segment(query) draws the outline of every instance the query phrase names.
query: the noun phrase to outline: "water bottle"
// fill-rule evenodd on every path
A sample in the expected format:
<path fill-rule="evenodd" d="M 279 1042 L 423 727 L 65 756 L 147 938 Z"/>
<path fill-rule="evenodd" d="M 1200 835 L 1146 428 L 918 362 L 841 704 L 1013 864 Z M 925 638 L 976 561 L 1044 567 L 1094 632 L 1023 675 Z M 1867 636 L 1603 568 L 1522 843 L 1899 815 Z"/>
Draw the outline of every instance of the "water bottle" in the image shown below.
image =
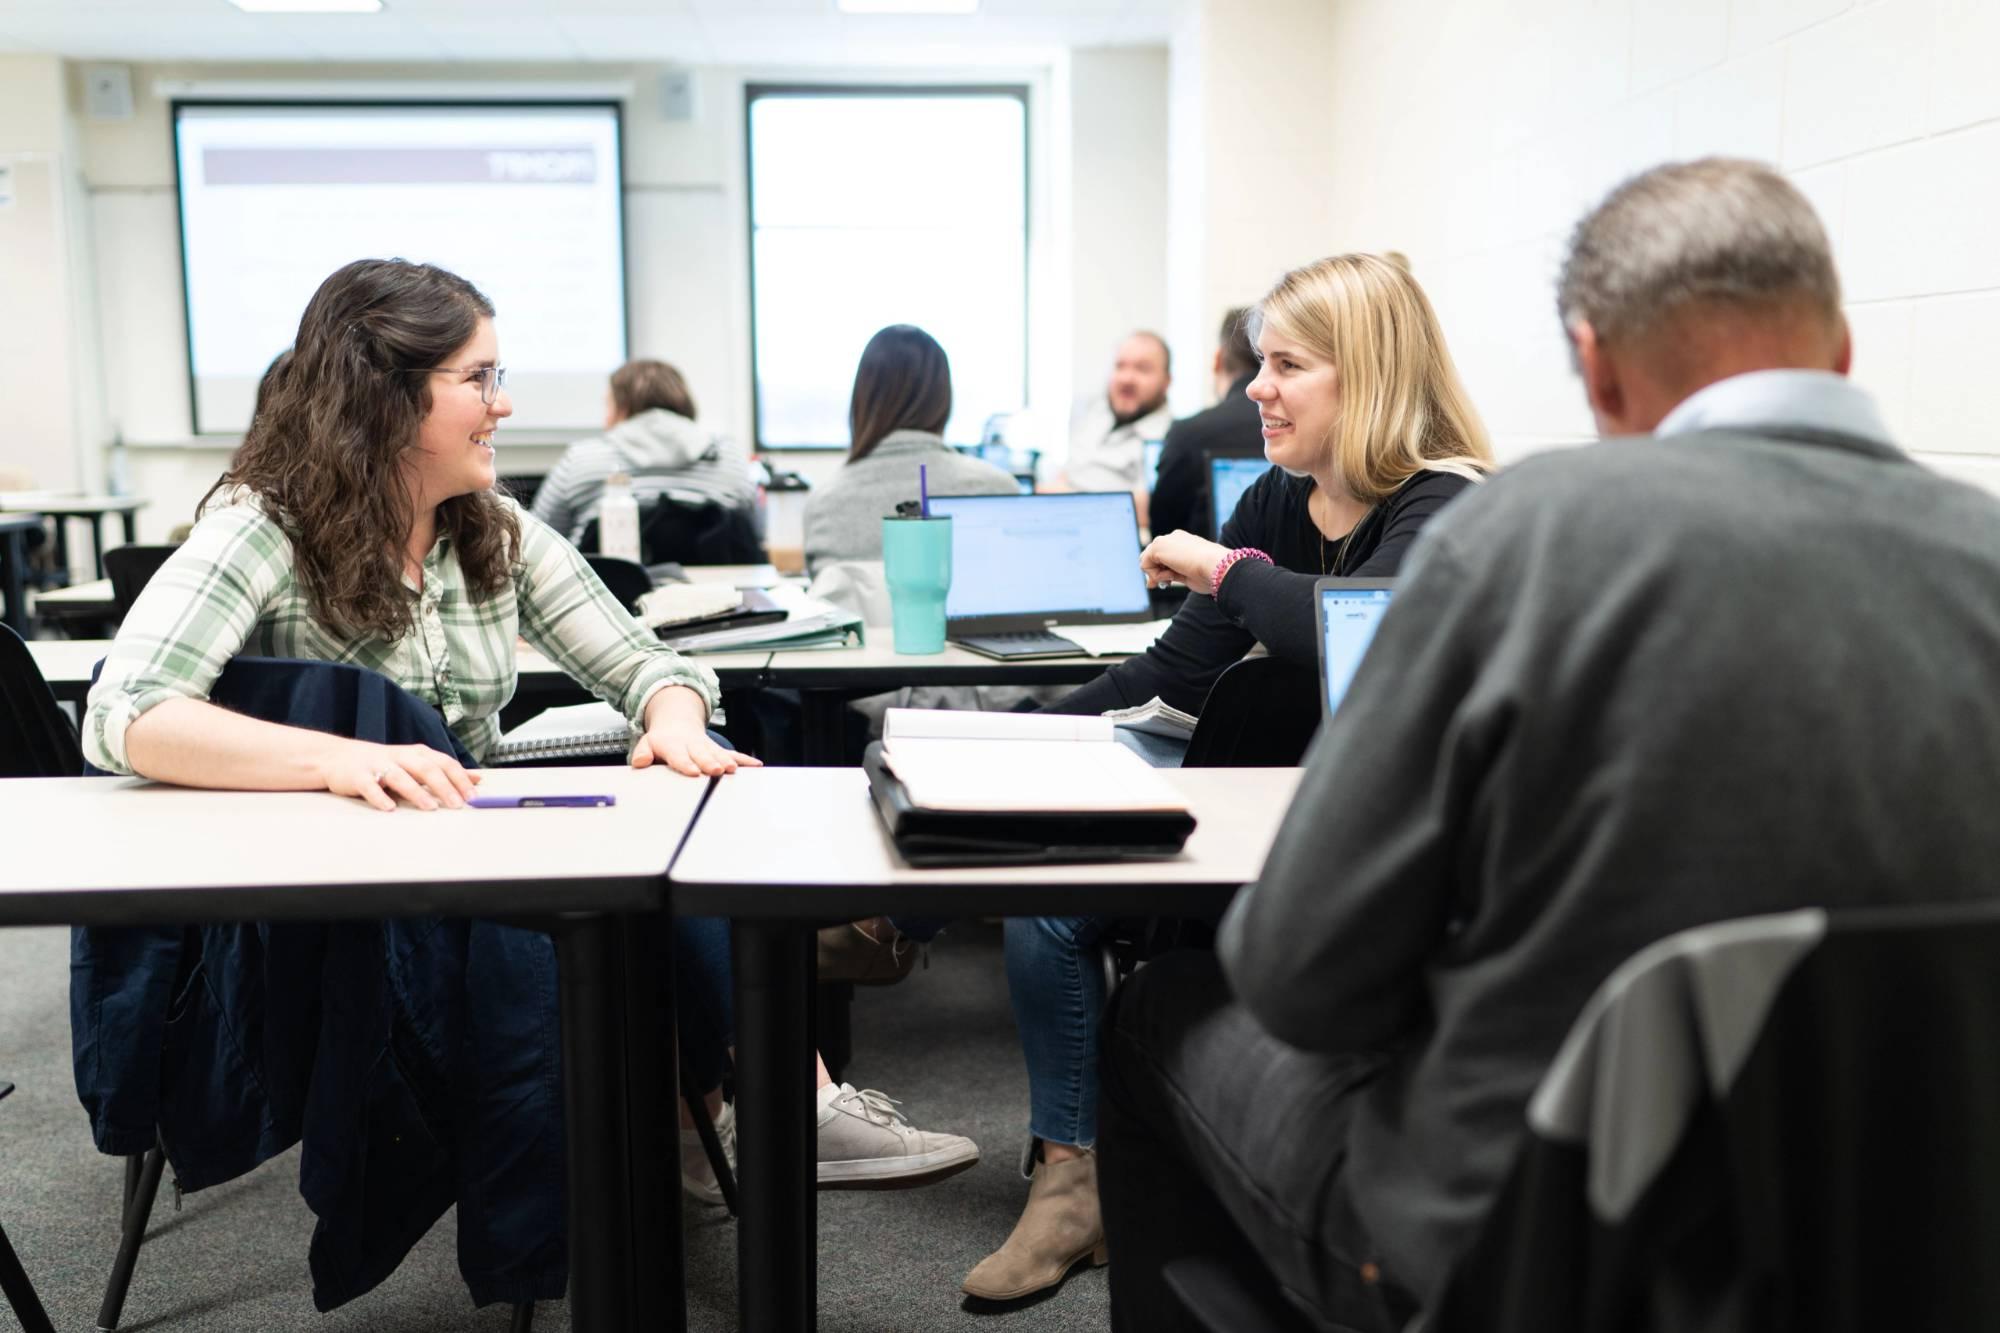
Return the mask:
<path fill-rule="evenodd" d="M 641 563 L 640 527 L 638 504 L 632 492 L 630 476 L 622 471 L 612 474 L 606 481 L 599 512 L 599 552 L 604 555 Z"/>

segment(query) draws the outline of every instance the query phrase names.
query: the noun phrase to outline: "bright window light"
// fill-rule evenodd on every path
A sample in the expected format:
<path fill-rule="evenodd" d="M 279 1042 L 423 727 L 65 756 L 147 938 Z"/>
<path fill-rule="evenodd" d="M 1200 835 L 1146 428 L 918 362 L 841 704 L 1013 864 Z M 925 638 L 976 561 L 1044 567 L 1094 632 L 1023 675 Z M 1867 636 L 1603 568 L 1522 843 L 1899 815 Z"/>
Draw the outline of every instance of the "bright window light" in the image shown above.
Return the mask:
<path fill-rule="evenodd" d="M 373 13 L 383 9 L 383 0 L 228 0 L 231 4 L 243 11 L 253 13 Z"/>
<path fill-rule="evenodd" d="M 989 416 L 1021 410 L 1026 388 L 1027 250 L 1027 139 L 1025 89 L 752 88 L 749 112 L 755 393 L 758 444 L 764 448 L 847 446 L 847 414 L 856 364 L 869 337 L 888 324 L 915 323 L 939 341 L 950 359 L 954 396 L 946 437 L 951 443 L 977 443 Z"/>
<path fill-rule="evenodd" d="M 970 14 L 977 11 L 979 0 L 837 0 L 837 7 L 841 12 L 857 14 Z"/>

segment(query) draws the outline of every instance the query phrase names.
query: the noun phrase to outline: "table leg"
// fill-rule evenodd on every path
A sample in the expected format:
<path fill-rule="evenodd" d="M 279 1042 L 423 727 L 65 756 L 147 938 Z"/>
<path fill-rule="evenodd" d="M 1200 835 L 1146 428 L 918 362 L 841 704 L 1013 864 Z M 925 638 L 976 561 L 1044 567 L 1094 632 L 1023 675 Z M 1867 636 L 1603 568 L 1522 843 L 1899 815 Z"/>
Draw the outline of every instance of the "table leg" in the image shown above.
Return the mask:
<path fill-rule="evenodd" d="M 4 614 L 0 614 L 0 621 L 25 638 L 29 635 L 25 597 L 26 529 L 11 528 L 0 533 L 0 594 L 5 600 Z"/>
<path fill-rule="evenodd" d="M 624 948 L 627 1119 L 631 1156 L 633 1242 L 637 1259 L 636 1326 L 682 1333 L 686 1327 L 685 1272 L 674 1073 L 678 1069 L 672 1024 L 662 1022 L 663 1009 L 674 988 L 671 918 L 662 913 L 626 918 L 622 932 Z"/>
<path fill-rule="evenodd" d="M 124 541 L 128 545 L 136 545 L 136 511 L 127 509 L 120 514 Z M 100 578 L 102 573 L 100 566 Z"/>
<path fill-rule="evenodd" d="M 53 537 L 53 560 L 65 586 L 71 578 L 68 552 L 67 531 L 68 518 L 62 515 L 51 515 L 47 517 L 51 526 Z"/>
<path fill-rule="evenodd" d="M 738 1046 L 736 1061 L 737 1115 L 739 1138 L 739 1327 L 761 1333 L 813 1330 L 816 1318 L 816 1182 L 808 1014 L 813 973 L 812 929 L 806 923 L 737 920 L 732 928 Z"/>
<path fill-rule="evenodd" d="M 603 915 L 565 921 L 554 933 L 558 955 L 567 1158 L 570 1267 L 569 1295 L 573 1328 L 590 1333 L 632 1329 L 635 1258 L 633 1248 L 622 1032 L 621 976 L 624 964 L 617 920 Z"/>
<path fill-rule="evenodd" d="M 103 514 L 90 514 L 89 519 L 92 529 L 92 548 L 95 565 L 95 577 L 101 579 L 105 577 L 104 565 Z M 128 535 L 128 545 L 130 540 Z"/>

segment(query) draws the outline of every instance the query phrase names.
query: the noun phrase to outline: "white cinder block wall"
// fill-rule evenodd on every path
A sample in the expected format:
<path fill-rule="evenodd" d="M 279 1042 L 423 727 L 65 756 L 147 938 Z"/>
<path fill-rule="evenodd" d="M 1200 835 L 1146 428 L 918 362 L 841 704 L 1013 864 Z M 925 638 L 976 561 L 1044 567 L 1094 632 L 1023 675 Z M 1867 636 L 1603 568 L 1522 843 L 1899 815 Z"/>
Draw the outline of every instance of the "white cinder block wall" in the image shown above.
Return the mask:
<path fill-rule="evenodd" d="M 1590 426 L 1553 311 L 1553 276 L 1570 225 L 1618 180 L 1657 162 L 1723 152 L 1775 162 L 1811 197 L 1833 239 L 1856 343 L 1855 377 L 1877 394 L 1900 440 L 1939 468 L 2000 491 L 2000 394 L 1991 389 L 2000 355 L 2000 76 L 2000 0 L 1340 0 L 1328 95 L 1333 107 L 1330 161 L 1338 207 L 1331 250 L 1402 248 L 1439 306 L 1454 351 L 1505 457 L 1589 435 Z"/>

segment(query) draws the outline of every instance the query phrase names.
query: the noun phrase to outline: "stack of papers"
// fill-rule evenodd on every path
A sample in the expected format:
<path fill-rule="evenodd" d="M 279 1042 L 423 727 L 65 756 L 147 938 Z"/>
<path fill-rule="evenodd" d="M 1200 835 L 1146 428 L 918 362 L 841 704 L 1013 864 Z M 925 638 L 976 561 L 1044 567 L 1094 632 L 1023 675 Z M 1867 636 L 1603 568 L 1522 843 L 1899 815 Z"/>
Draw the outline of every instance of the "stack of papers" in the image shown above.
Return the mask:
<path fill-rule="evenodd" d="M 788 613 L 784 621 L 665 637 L 663 641 L 672 649 L 685 653 L 841 647 L 861 641 L 863 619 L 832 604 L 808 597 L 802 589 L 782 585 L 770 589 L 765 595 Z"/>
<path fill-rule="evenodd" d="M 1197 718 L 1166 704 L 1156 695 L 1144 704 L 1128 708 L 1108 711 L 1101 716 L 1117 727 L 1132 731 L 1175 739 L 1185 739 L 1192 735 L 1198 722 Z"/>
<path fill-rule="evenodd" d="M 1058 624 L 1051 627 L 1050 632 L 1073 642 L 1086 654 L 1094 657 L 1134 655 L 1146 652 L 1171 624 L 1171 619 L 1161 619 L 1150 622 L 1127 624 L 1071 625 Z"/>
<path fill-rule="evenodd" d="M 742 592 L 731 586 L 688 584 L 670 584 L 656 588 L 639 598 L 637 619 L 643 626 L 654 629 L 696 621 L 723 614 L 742 605 Z"/>

